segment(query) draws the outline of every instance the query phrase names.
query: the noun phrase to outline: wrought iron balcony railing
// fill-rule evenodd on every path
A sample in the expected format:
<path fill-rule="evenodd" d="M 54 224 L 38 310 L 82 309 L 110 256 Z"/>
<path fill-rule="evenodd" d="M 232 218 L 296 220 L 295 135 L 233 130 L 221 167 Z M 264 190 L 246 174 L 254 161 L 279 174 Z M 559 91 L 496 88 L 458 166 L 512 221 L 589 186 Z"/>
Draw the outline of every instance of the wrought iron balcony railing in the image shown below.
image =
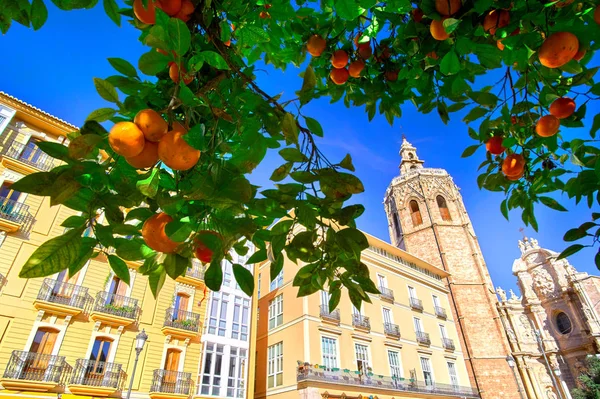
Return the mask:
<path fill-rule="evenodd" d="M 187 269 L 185 275 L 187 277 L 195 278 L 196 279 L 203 280 L 204 278 L 205 271 L 203 267 L 199 264 L 196 264 L 196 262 L 192 262 L 192 266 L 188 268 Z"/>
<path fill-rule="evenodd" d="M 416 334 L 416 339 L 419 344 L 430 345 L 431 343 L 430 337 L 429 334 L 421 331 L 417 331 Z"/>
<path fill-rule="evenodd" d="M 421 300 L 413 297 L 410 297 L 409 300 L 411 308 L 422 311 L 423 309 L 423 305 Z"/>
<path fill-rule="evenodd" d="M 397 392 L 405 392 L 420 393 L 428 395 L 447 395 L 455 397 L 472 398 L 478 398 L 480 397 L 477 391 L 470 387 L 454 385 L 433 383 L 427 384 L 423 381 L 419 381 L 394 376 L 394 377 L 379 375 L 371 373 L 365 374 L 359 372 L 346 369 L 334 369 L 328 370 L 305 365 L 301 362 L 298 363 L 302 365 L 297 368 L 297 383 L 303 382 L 307 384 L 324 382 L 331 384 L 360 387 L 374 388 L 389 391 L 389 396 L 399 396 Z"/>
<path fill-rule="evenodd" d="M 82 359 L 77 360 L 70 380 L 70 384 L 82 385 L 98 387 L 112 388 L 116 391 L 122 391 L 125 381 L 125 373 L 122 368 L 121 364 L 110 363 L 106 362 L 98 362 L 94 360 Z"/>
<path fill-rule="evenodd" d="M 55 280 L 46 277 L 43 282 L 38 293 L 37 299 L 42 301 L 65 305 L 82 309 L 84 309 L 90 299 L 88 295 L 88 288 Z"/>
<path fill-rule="evenodd" d="M 443 347 L 446 349 L 453 351 L 455 350 L 455 345 L 453 340 L 448 338 L 442 338 Z"/>
<path fill-rule="evenodd" d="M 153 377 L 150 392 L 154 392 L 176 394 L 189 395 L 191 388 L 191 373 L 172 371 L 160 369 L 156 369 L 153 373 Z"/>
<path fill-rule="evenodd" d="M 394 302 L 394 295 L 393 290 L 390 289 L 386 287 L 380 286 L 379 287 L 380 295 L 382 299 Z"/>
<path fill-rule="evenodd" d="M 447 314 L 445 309 L 441 307 L 437 306 L 435 306 L 435 313 L 438 317 L 446 319 L 447 318 Z"/>
<path fill-rule="evenodd" d="M 4 379 L 11 379 L 46 382 L 53 382 L 57 384 L 63 384 L 71 368 L 66 362 L 64 356 L 59 356 L 43 354 L 32 352 L 13 350 L 3 375 Z"/>
<path fill-rule="evenodd" d="M 353 314 L 353 316 L 352 323 L 355 328 L 365 329 L 366 330 L 370 330 L 371 326 L 370 325 L 370 321 L 369 317 L 363 315 L 357 314 Z"/>
<path fill-rule="evenodd" d="M 321 305 L 320 308 L 320 315 L 321 319 L 322 319 L 335 322 L 340 323 L 340 314 L 339 309 L 336 309 L 332 311 L 329 310 L 329 306 L 327 305 Z"/>
<path fill-rule="evenodd" d="M 138 300 L 133 298 L 109 293 L 104 291 L 97 293 L 94 307 L 94 311 L 105 313 L 121 317 L 137 320 L 139 312 Z"/>
<path fill-rule="evenodd" d="M 11 222 L 21 224 L 20 230 L 28 234 L 32 227 L 35 220 L 29 211 L 29 205 L 2 197 L 0 197 L 0 218 Z"/>
<path fill-rule="evenodd" d="M 200 321 L 200 315 L 196 313 L 181 310 L 177 310 L 173 308 L 168 308 L 165 315 L 164 326 L 187 330 L 189 331 L 198 332 Z"/>
<path fill-rule="evenodd" d="M 399 338 L 400 336 L 400 332 L 399 327 L 397 324 L 389 323 L 384 323 L 384 333 L 389 336 Z"/>
<path fill-rule="evenodd" d="M 19 161 L 34 167 L 42 171 L 47 171 L 51 169 L 55 166 L 55 160 L 51 157 L 42 151 L 35 145 L 27 145 L 14 141 L 4 143 L 4 144 L 0 154 Z"/>

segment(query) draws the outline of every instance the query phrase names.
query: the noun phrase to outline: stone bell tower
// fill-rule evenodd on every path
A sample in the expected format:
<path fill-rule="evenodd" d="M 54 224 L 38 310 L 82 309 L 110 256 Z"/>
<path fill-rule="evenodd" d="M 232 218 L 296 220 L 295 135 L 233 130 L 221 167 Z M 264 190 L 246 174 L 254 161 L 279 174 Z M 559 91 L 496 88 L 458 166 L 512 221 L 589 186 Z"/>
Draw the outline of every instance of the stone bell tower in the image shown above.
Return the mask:
<path fill-rule="evenodd" d="M 483 399 L 502 398 L 519 399 L 519 389 L 514 375 L 506 360 L 510 347 L 497 310 L 497 298 L 473 228 L 458 188 L 449 174 L 444 169 L 426 168 L 417 154 L 416 148 L 403 137 L 401 148 L 400 175 L 394 178 L 385 193 L 384 202 L 392 244 L 405 250 L 449 272 L 451 276 L 446 280 L 454 321 L 457 325 L 472 387 L 480 390 Z"/>

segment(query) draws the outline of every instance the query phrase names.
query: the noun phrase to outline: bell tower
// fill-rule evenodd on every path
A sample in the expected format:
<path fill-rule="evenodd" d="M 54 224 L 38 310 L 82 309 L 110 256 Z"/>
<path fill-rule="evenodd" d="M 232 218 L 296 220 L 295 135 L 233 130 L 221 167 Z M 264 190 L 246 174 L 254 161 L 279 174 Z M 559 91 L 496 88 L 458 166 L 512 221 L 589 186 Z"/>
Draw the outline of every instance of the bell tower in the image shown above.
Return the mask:
<path fill-rule="evenodd" d="M 418 157 L 416 148 L 403 137 L 400 152 L 400 175 L 394 178 L 385 193 L 384 202 L 392 244 L 409 252 L 449 272 L 451 276 L 446 280 L 454 321 L 457 325 L 472 387 L 480 390 L 483 399 L 501 398 L 520 399 L 516 379 L 506 359 L 511 350 L 496 307 L 497 298 L 473 228 L 458 188 L 449 174 L 444 169 L 424 168 L 424 161 Z"/>

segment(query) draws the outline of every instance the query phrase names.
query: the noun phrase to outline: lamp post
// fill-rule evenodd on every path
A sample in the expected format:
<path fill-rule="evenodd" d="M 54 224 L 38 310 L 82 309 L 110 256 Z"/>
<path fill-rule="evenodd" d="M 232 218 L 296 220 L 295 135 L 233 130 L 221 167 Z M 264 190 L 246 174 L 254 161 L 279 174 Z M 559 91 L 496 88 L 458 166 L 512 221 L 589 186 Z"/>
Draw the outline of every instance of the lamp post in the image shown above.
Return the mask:
<path fill-rule="evenodd" d="M 514 358 L 509 353 L 506 358 L 506 360 L 508 364 L 511 369 L 517 385 L 519 395 L 521 399 L 524 399 L 522 389 L 521 391 L 521 386 L 517 377 L 517 375 L 515 371 L 516 362 Z"/>
<path fill-rule="evenodd" d="M 135 337 L 135 346 L 136 356 L 132 373 L 130 378 L 130 382 L 126 398 L 130 399 L 133 383 L 137 365 L 139 358 L 139 356 L 148 338 L 148 337 L 144 329 Z"/>
<path fill-rule="evenodd" d="M 548 368 L 549 373 L 554 387 L 560 399 L 564 399 L 563 395 L 556 379 L 555 373 L 551 366 L 546 354 L 543 343 L 541 339 L 541 332 L 536 329 L 534 331 L 539 348 L 542 353 L 543 357 Z"/>

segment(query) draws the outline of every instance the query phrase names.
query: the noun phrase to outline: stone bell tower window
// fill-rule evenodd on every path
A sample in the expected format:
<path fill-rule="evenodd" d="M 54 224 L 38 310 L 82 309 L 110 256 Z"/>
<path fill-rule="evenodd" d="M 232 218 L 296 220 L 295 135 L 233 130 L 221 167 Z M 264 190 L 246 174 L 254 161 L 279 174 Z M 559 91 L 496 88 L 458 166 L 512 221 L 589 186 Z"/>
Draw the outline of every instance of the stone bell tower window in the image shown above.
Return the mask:
<path fill-rule="evenodd" d="M 556 319 L 556 325 L 558 329 L 561 334 L 567 334 L 571 332 L 572 330 L 572 325 L 570 320 L 566 313 L 562 312 L 561 312 L 557 314 Z"/>
<path fill-rule="evenodd" d="M 452 218 L 448 209 L 447 204 L 445 198 L 440 195 L 438 195 L 436 199 L 442 220 L 446 221 L 450 221 L 453 219 Z"/>
<path fill-rule="evenodd" d="M 413 226 L 417 226 L 422 224 L 422 218 L 419 206 L 416 200 L 411 200 L 409 204 Z"/>

